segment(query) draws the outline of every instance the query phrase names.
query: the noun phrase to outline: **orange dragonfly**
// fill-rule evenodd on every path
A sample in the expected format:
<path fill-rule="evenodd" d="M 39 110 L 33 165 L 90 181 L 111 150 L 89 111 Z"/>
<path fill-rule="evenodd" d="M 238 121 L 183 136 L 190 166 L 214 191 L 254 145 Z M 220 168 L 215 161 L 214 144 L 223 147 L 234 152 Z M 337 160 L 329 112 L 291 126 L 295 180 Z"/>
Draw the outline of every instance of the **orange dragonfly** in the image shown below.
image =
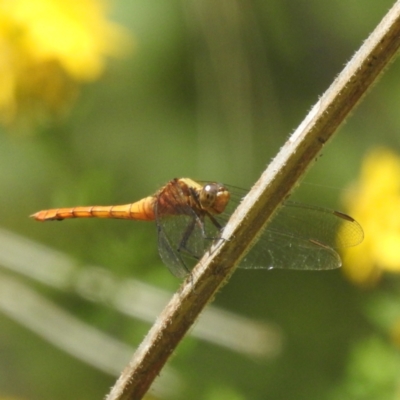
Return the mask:
<path fill-rule="evenodd" d="M 158 237 L 158 245 L 160 257 L 174 275 L 181 278 L 186 276 L 192 267 L 207 250 L 213 240 L 220 238 L 222 230 L 234 210 L 248 191 L 214 182 L 200 182 L 187 178 L 181 178 L 172 180 L 154 194 L 131 204 L 106 206 L 91 206 L 51 209 L 37 212 L 31 216 L 38 221 L 61 220 L 72 218 L 112 218 L 151 221 L 156 221 Z M 336 248 L 354 246 L 363 241 L 363 229 L 352 217 L 337 211 L 287 201 L 278 211 L 271 222 L 262 233 L 258 241 L 242 261 L 239 267 L 246 268 L 279 268 L 309 270 L 325 270 L 341 267 L 341 260 Z"/>

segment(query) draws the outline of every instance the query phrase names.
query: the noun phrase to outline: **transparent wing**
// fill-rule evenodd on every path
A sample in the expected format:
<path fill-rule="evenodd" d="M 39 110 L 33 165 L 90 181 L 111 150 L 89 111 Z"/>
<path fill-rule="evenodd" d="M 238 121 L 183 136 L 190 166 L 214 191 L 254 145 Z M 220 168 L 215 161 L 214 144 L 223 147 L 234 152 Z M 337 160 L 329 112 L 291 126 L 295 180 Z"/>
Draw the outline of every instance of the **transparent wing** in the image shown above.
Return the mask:
<path fill-rule="evenodd" d="M 240 268 L 276 268 L 310 270 L 321 270 L 337 268 L 341 266 L 341 258 L 335 249 L 359 244 L 363 239 L 363 231 L 360 225 L 350 217 L 340 212 L 293 202 L 285 202 L 266 229 L 261 233 L 257 242 L 241 262 Z M 220 230 L 206 215 L 199 216 L 194 209 L 187 205 L 181 188 L 177 185 L 169 187 L 168 198 L 163 202 L 164 206 L 156 205 L 156 216 L 160 256 L 173 274 L 178 277 L 185 277 L 193 266 L 205 253 L 213 240 L 220 237 Z M 226 210 L 223 214 L 214 216 L 219 224 L 223 227 L 247 191 L 242 189 L 227 186 L 231 193 L 231 199 Z M 171 215 L 171 208 L 175 208 L 175 215 Z"/>
<path fill-rule="evenodd" d="M 337 268 L 341 266 L 341 259 L 335 248 L 354 246 L 360 243 L 363 239 L 363 231 L 360 225 L 350 217 L 342 213 L 324 208 L 305 205 L 293 202 L 285 202 L 266 229 L 261 234 L 258 240 L 240 264 L 240 268 L 277 268 L 311 270 L 321 270 Z M 229 206 L 225 213 L 219 216 L 220 223 L 224 225 L 231 214 L 246 193 L 242 189 L 230 188 L 232 197 Z"/>
<path fill-rule="evenodd" d="M 173 241 L 166 230 L 162 228 L 162 226 L 158 225 L 158 246 L 159 254 L 163 262 L 168 268 L 173 275 L 179 278 L 184 278 L 188 274 L 189 270 L 184 261 L 181 254 L 177 250 L 175 246 Z"/>
<path fill-rule="evenodd" d="M 279 233 L 266 230 L 257 242 L 241 262 L 239 268 L 264 268 L 271 269 L 275 268 L 284 269 L 315 270 L 325 270 L 337 268 L 341 266 L 341 259 L 339 255 L 333 248 L 314 242 Z"/>

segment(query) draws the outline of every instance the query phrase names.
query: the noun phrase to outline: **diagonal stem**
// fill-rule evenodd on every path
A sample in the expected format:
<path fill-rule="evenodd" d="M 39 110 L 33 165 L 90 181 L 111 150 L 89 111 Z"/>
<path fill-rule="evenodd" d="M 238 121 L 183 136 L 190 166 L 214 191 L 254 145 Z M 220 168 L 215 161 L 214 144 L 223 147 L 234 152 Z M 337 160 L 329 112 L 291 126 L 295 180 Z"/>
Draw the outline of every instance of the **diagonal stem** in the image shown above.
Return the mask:
<path fill-rule="evenodd" d="M 325 144 L 394 57 L 400 45 L 400 1 L 396 3 L 357 52 L 329 88 L 314 106 L 301 124 L 288 140 L 235 212 L 223 232 L 224 240 L 214 244 L 210 252 L 205 255 L 171 300 L 157 320 L 112 389 L 106 400 L 141 399 L 183 337 L 206 305 L 212 300 L 216 293 L 226 282 L 250 247 L 260 231 L 268 222 L 281 203 L 286 198 Z"/>

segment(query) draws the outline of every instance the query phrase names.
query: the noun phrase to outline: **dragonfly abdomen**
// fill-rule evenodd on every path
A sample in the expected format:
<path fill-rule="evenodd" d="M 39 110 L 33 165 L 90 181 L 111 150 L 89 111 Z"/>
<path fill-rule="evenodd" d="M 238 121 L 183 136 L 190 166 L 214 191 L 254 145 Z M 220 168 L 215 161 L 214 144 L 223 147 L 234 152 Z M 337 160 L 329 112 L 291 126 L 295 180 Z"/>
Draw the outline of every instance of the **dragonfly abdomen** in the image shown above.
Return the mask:
<path fill-rule="evenodd" d="M 61 220 L 73 218 L 108 218 L 121 219 L 144 220 L 154 220 L 154 196 L 149 196 L 137 202 L 124 205 L 100 206 L 86 206 L 67 208 L 61 208 L 40 211 L 30 216 L 39 221 L 44 221 Z"/>

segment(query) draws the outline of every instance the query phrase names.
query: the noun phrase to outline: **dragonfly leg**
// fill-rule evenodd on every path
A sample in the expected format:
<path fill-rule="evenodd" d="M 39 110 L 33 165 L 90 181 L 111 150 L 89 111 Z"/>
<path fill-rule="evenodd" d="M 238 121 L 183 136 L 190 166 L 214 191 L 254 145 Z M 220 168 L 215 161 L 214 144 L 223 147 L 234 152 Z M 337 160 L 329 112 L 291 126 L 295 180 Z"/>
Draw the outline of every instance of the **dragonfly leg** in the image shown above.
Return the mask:
<path fill-rule="evenodd" d="M 223 227 L 221 225 L 215 218 L 212 214 L 208 213 L 207 212 L 207 216 L 216 228 L 220 231 L 222 231 Z M 204 228 L 204 223 L 203 225 L 203 230 Z"/>
<path fill-rule="evenodd" d="M 202 218 L 198 216 L 197 215 L 194 219 L 196 224 L 197 223 L 201 230 L 203 239 L 210 240 L 210 241 L 218 239 L 220 239 L 220 235 L 216 236 L 208 236 L 205 229 L 204 216 Z M 213 216 L 213 215 L 207 212 L 205 215 L 205 217 L 206 215 L 221 234 L 223 228 L 219 223 Z M 194 227 L 194 225 L 192 229 L 193 231 Z M 190 236 L 191 232 L 189 235 Z"/>
<path fill-rule="evenodd" d="M 178 251 L 180 252 L 183 249 L 187 251 L 190 255 L 190 251 L 187 248 L 186 246 L 188 241 L 190 237 L 193 232 L 196 223 L 196 219 L 198 218 L 193 218 L 188 225 L 184 233 L 183 234 L 178 247 L 177 250 Z"/>
<path fill-rule="evenodd" d="M 199 251 L 201 252 L 193 251 L 194 247 L 188 243 L 195 229 L 196 225 L 199 227 L 203 240 L 207 240 L 211 241 L 216 240 L 221 238 L 219 233 L 218 236 L 208 236 L 205 228 L 204 217 L 206 214 L 210 219 L 213 224 L 218 230 L 220 232 L 222 231 L 222 227 L 218 222 L 212 215 L 207 213 L 203 216 L 194 215 L 187 226 L 184 232 L 177 248 L 177 251 L 180 252 L 184 251 L 191 257 L 197 260 L 199 260 L 203 254 L 203 246 Z"/>
<path fill-rule="evenodd" d="M 177 248 L 177 252 L 184 252 L 188 255 L 196 260 L 199 260 L 203 254 L 203 250 L 201 248 L 199 252 L 194 252 L 191 245 L 187 245 L 189 240 L 192 235 L 197 224 L 200 228 L 203 239 L 208 239 L 212 240 L 215 238 L 208 238 L 205 231 L 204 223 L 200 217 L 196 215 L 191 219 L 184 232 Z"/>

